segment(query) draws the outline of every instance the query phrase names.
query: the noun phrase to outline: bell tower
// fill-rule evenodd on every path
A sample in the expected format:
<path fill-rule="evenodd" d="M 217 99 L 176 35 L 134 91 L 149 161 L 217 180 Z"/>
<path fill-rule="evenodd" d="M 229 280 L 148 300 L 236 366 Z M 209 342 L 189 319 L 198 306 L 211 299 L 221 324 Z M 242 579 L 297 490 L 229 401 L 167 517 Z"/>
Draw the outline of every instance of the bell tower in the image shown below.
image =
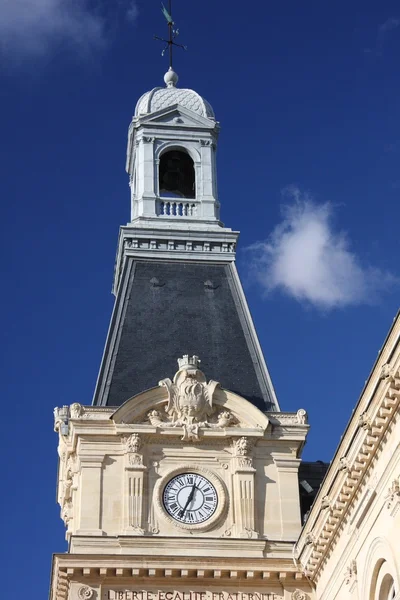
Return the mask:
<path fill-rule="evenodd" d="M 171 68 L 165 76 L 166 86 L 153 89 L 139 98 L 128 134 L 127 163 L 131 195 L 131 221 L 120 229 L 113 288 L 116 299 L 92 404 L 75 397 L 70 405 L 55 409 L 55 428 L 59 437 L 59 462 L 57 495 L 66 529 L 68 552 L 53 557 L 50 600 L 309 600 L 314 596 L 307 580 L 294 563 L 291 555 L 301 527 L 298 470 L 308 428 L 306 412 L 281 413 L 234 263 L 238 234 L 220 222 L 216 174 L 216 154 L 219 126 L 210 104 L 193 90 L 177 88 L 177 75 Z"/>
<path fill-rule="evenodd" d="M 118 406 L 128 398 L 150 387 L 162 377 L 175 371 L 176 360 L 183 352 L 201 357 L 203 367 L 210 377 L 223 379 L 226 387 L 247 398 L 259 408 L 275 411 L 279 409 L 276 397 L 258 340 L 235 265 L 236 244 L 239 234 L 220 223 L 216 176 L 216 152 L 219 128 L 211 105 L 194 90 L 177 88 L 178 75 L 170 68 L 164 78 L 166 85 L 144 93 L 137 103 L 128 133 L 126 169 L 129 175 L 131 198 L 131 222 L 120 228 L 113 287 L 116 301 L 93 401 L 95 406 Z"/>
<path fill-rule="evenodd" d="M 178 223 L 181 228 L 193 226 L 194 221 L 198 227 L 220 226 L 216 176 L 216 151 L 219 127 L 210 104 L 193 90 L 177 88 L 178 77 L 171 67 L 164 77 L 166 88 L 156 88 L 144 94 L 139 100 L 129 129 L 126 168 L 130 178 L 131 196 L 131 217 L 133 226 L 170 226 L 172 218 L 175 227 Z"/>

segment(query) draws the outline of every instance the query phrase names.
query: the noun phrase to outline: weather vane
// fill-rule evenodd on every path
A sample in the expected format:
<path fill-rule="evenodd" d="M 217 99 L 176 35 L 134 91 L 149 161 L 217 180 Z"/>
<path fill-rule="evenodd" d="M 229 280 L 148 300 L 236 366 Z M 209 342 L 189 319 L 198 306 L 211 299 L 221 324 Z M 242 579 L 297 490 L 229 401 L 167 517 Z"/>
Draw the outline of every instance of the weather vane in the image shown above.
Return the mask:
<path fill-rule="evenodd" d="M 168 26 L 168 33 L 169 31 L 168 40 L 154 35 L 154 39 L 160 40 L 166 44 L 161 54 L 163 57 L 167 50 L 169 51 L 169 66 L 172 70 L 173 62 L 173 46 L 179 47 L 185 50 L 188 48 L 181 44 L 176 43 L 175 40 L 179 34 L 179 30 L 175 26 L 172 16 L 171 0 L 169 0 L 168 5 L 168 11 L 165 7 L 163 3 L 161 3 L 161 9 L 164 16 L 167 22 Z"/>

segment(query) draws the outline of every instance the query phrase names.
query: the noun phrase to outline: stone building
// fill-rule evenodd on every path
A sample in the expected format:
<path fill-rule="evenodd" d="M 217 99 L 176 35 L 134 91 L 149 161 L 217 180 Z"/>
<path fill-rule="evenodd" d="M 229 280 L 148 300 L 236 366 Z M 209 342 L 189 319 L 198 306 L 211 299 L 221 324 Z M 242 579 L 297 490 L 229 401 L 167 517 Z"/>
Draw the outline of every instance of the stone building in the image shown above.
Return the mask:
<path fill-rule="evenodd" d="M 400 598 L 400 426 L 399 412 L 400 392 L 400 313 L 394 322 L 352 415 L 296 546 L 295 555 L 299 566 L 316 589 L 316 598 L 323 600 L 391 600 Z"/>
<path fill-rule="evenodd" d="M 131 221 L 120 229 L 114 283 L 116 299 L 92 406 L 73 405 L 55 410 L 55 427 L 59 434 L 59 467 L 58 498 L 67 531 L 68 553 L 54 556 L 50 600 L 104 599 L 139 600 L 275 600 L 312 598 L 312 587 L 293 559 L 293 550 L 302 526 L 298 472 L 308 427 L 305 411 L 281 413 L 234 263 L 238 233 L 221 224 L 217 185 L 216 150 L 220 126 L 209 103 L 193 90 L 177 88 L 177 75 L 171 68 L 165 75 L 165 87 L 152 89 L 139 99 L 129 128 L 126 166 L 131 189 Z"/>
<path fill-rule="evenodd" d="M 120 228 L 114 278 L 115 303 L 92 405 L 73 404 L 55 409 L 55 428 L 59 436 L 58 499 L 66 529 L 69 552 L 53 556 L 50 600 L 310 600 L 316 598 L 352 598 L 380 600 L 394 597 L 398 591 L 398 552 L 393 541 L 398 527 L 399 484 L 397 403 L 400 386 L 398 340 L 400 322 L 395 323 L 322 486 L 322 492 L 316 494 L 328 465 L 301 462 L 301 455 L 309 427 L 305 410 L 281 412 L 234 263 L 238 234 L 221 223 L 217 184 L 216 151 L 219 127 L 211 105 L 195 91 L 177 87 L 178 77 L 171 68 L 165 75 L 165 86 L 148 91 L 139 99 L 129 128 L 126 166 L 131 192 L 131 222 Z M 302 531 L 305 513 L 309 517 Z"/>

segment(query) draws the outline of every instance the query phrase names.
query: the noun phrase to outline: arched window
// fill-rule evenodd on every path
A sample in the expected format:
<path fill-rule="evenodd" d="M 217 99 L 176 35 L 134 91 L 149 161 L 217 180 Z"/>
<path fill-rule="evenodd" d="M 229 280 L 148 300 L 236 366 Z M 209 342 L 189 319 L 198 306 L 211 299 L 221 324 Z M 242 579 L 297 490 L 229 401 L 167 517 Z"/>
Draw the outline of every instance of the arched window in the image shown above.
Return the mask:
<path fill-rule="evenodd" d="M 397 593 L 395 582 L 391 573 L 389 565 L 386 561 L 381 561 L 375 566 L 373 577 L 373 584 L 371 592 L 371 600 L 394 600 Z"/>
<path fill-rule="evenodd" d="M 176 198 L 195 198 L 195 173 L 193 160 L 186 152 L 179 150 L 170 150 L 161 155 L 159 166 L 159 192 L 161 197 Z"/>
<path fill-rule="evenodd" d="M 395 586 L 393 578 L 390 574 L 386 574 L 383 579 L 379 591 L 379 600 L 392 600 L 395 598 L 396 594 Z"/>

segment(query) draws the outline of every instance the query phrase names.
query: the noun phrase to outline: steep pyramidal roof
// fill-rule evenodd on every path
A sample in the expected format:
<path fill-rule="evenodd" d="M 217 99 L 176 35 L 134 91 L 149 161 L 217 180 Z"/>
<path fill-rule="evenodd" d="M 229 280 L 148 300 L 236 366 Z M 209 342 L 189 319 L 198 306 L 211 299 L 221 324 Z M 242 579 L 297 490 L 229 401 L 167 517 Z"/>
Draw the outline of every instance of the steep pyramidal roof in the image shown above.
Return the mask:
<path fill-rule="evenodd" d="M 208 378 L 219 381 L 221 386 L 243 396 L 262 410 L 278 410 L 275 396 L 244 301 L 240 284 L 231 264 L 217 264 L 174 262 L 132 259 L 126 263 L 126 285 L 120 287 L 94 400 L 95 405 L 118 406 L 134 395 L 157 385 L 160 379 L 172 376 L 176 369 L 176 359 L 183 354 L 200 356 L 202 369 Z"/>

